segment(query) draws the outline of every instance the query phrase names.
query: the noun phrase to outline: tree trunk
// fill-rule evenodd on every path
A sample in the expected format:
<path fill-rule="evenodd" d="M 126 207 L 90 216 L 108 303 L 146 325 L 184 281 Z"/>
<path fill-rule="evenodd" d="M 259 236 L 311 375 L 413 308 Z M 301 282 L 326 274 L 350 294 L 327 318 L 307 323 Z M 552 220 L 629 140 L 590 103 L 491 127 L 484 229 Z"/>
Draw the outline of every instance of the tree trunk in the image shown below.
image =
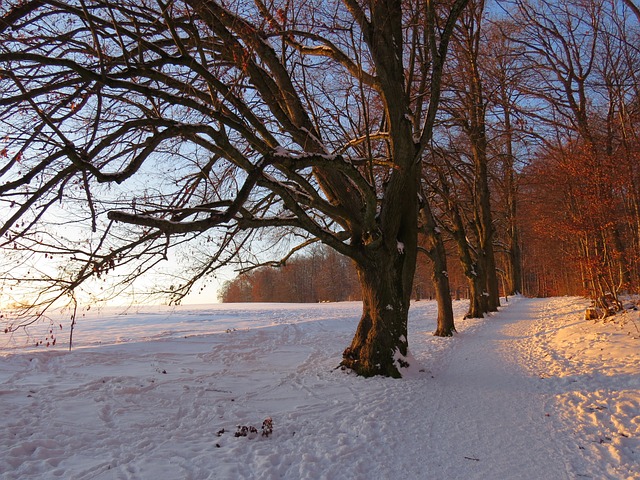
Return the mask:
<path fill-rule="evenodd" d="M 483 77 L 480 70 L 480 41 L 484 8 L 485 4 L 481 2 L 473 5 L 466 20 L 462 23 L 460 43 L 462 59 L 466 64 L 462 67 L 465 74 L 466 88 L 462 89 L 462 105 L 466 112 L 461 112 L 462 118 L 461 126 L 467 134 L 470 141 L 474 165 L 473 190 L 474 214 L 474 226 L 478 240 L 476 260 L 476 275 L 485 281 L 480 295 L 489 297 L 481 301 L 487 306 L 487 311 L 496 311 L 500 305 L 498 280 L 493 245 L 494 228 L 492 219 L 489 187 L 486 121 L 487 102 L 484 93 Z"/>
<path fill-rule="evenodd" d="M 418 164 L 414 164 L 402 175 L 392 175 L 386 187 L 384 203 L 379 214 L 377 235 L 356 240 L 360 254 L 353 257 L 362 289 L 363 313 L 351 345 L 344 351 L 342 365 L 365 377 L 377 375 L 401 377 L 400 369 L 409 366 L 405 358 L 408 352 L 407 329 L 408 313 L 416 265 L 418 234 Z"/>
<path fill-rule="evenodd" d="M 483 268 L 477 263 L 471 266 L 471 272 L 467 275 L 470 291 L 470 303 L 468 312 L 465 314 L 465 318 L 483 318 L 485 313 L 489 312 L 488 295 L 486 291 L 486 282 L 485 276 L 481 270 Z"/>
<path fill-rule="evenodd" d="M 459 255 L 460 262 L 469 285 L 469 290 L 470 306 L 465 318 L 483 318 L 485 313 L 489 312 L 486 292 L 487 282 L 483 264 L 480 260 L 480 251 L 475 261 L 472 255 L 472 249 L 469 244 L 465 230 L 463 220 L 457 207 L 450 202 L 448 206 L 451 213 L 454 226 L 450 233 L 453 237 L 456 243 Z"/>
<path fill-rule="evenodd" d="M 447 265 L 446 249 L 429 205 L 426 202 L 421 211 L 422 228 L 426 236 L 426 252 L 432 262 L 432 277 L 438 308 L 437 326 L 434 336 L 449 337 L 456 331 L 455 327 Z"/>
<path fill-rule="evenodd" d="M 488 174 L 487 145 L 484 122 L 484 117 L 480 117 L 480 126 L 470 134 L 475 165 L 474 178 L 475 226 L 479 244 L 479 250 L 477 264 L 481 267 L 476 269 L 477 276 L 484 277 L 485 283 L 482 294 L 488 297 L 483 302 L 487 307 L 487 311 L 496 311 L 500 305 L 499 294 L 499 289 L 493 244 L 493 237 L 494 229 L 491 211 L 490 192 L 488 181 Z"/>
<path fill-rule="evenodd" d="M 343 353 L 342 366 L 353 370 L 360 375 L 367 377 L 380 375 L 398 378 L 402 377 L 400 369 L 409 366 L 405 358 L 408 352 L 407 323 L 412 281 L 407 281 L 408 276 L 412 277 L 415 270 L 415 254 L 400 247 L 392 251 L 384 247 L 366 253 L 365 259 L 355 264 L 362 288 L 363 304 L 363 313 L 352 343 Z"/>
<path fill-rule="evenodd" d="M 509 234 L 508 253 L 509 268 L 508 275 L 508 288 L 504 295 L 514 295 L 522 293 L 523 289 L 521 252 L 520 249 L 518 234 L 517 230 L 514 227 Z"/>
<path fill-rule="evenodd" d="M 506 193 L 506 206 L 507 238 L 508 250 L 507 254 L 508 268 L 508 289 L 504 295 L 513 295 L 522 292 L 522 263 L 517 223 L 517 216 L 518 212 L 517 203 L 517 188 L 514 165 L 515 158 L 513 148 L 513 133 L 511 121 L 511 110 L 508 105 L 506 92 L 503 87 L 502 92 L 502 97 L 504 100 L 504 123 L 506 138 L 506 161 L 504 167 L 504 181 Z"/>
<path fill-rule="evenodd" d="M 486 292 L 488 293 L 487 302 L 487 306 L 489 311 L 493 312 L 497 311 L 500 305 L 499 288 L 499 283 L 494 251 L 493 245 L 489 244 L 485 253 L 487 261 L 486 264 L 486 279 L 487 283 Z"/>
<path fill-rule="evenodd" d="M 437 327 L 433 335 L 443 337 L 451 337 L 456 330 L 454 320 L 449 280 L 446 268 L 446 257 L 441 256 L 441 253 L 437 253 L 434 257 L 433 267 L 434 267 L 432 279 L 434 284 L 436 299 L 438 307 Z"/>

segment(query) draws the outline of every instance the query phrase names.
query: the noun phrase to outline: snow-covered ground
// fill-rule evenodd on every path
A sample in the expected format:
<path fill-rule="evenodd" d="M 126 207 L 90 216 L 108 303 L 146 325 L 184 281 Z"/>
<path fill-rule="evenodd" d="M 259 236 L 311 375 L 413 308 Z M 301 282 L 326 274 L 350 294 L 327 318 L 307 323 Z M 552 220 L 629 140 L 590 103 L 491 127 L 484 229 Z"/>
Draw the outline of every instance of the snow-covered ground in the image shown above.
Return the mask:
<path fill-rule="evenodd" d="M 56 349 L 22 347 L 25 338 L 0 335 L 0 479 L 15 479 L 400 479 L 640 479 L 640 317 L 636 310 L 605 324 L 584 320 L 585 300 L 573 298 L 536 299 L 514 298 L 498 313 L 481 320 L 460 320 L 467 304 L 454 302 L 459 332 L 454 338 L 434 338 L 435 303 L 414 303 L 410 317 L 410 349 L 417 363 L 413 376 L 399 380 L 380 378 L 363 379 L 335 368 L 355 330 L 361 306 L 357 303 L 302 305 L 219 305 L 196 307 L 130 309 L 125 316 L 112 311 L 87 312 L 76 328 L 73 352 L 65 351 L 63 330 L 58 332 Z M 256 426 L 257 434 L 236 438 L 237 425 Z M 273 420 L 273 434 L 262 437 L 260 428 L 267 417 Z M 30 343 L 51 335 L 32 329 Z"/>

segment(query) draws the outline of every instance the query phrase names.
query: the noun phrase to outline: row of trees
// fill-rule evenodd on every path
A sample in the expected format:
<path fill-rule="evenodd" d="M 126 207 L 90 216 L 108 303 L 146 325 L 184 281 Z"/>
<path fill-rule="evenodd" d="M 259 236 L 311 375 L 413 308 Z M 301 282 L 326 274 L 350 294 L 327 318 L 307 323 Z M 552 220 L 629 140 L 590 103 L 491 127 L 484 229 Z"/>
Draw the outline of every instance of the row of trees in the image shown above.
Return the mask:
<path fill-rule="evenodd" d="M 507 294 L 556 281 L 547 256 L 558 253 L 565 265 L 578 265 L 583 286 L 594 295 L 637 287 L 638 229 L 637 127 L 638 9 L 633 0 L 586 0 L 578 4 L 564 0 L 518 0 L 489 7 L 483 0 L 324 0 L 317 2 L 245 0 L 30 0 L 4 2 L 0 7 L 0 129 L 3 134 L 0 196 L 3 219 L 0 231 L 6 267 L 1 276 L 4 292 L 34 284 L 37 294 L 27 304 L 31 316 L 10 324 L 8 330 L 27 325 L 65 297 L 75 309 L 80 292 L 99 281 L 118 292 L 173 257 L 179 260 L 170 283 L 157 289 L 175 303 L 221 268 L 237 265 L 276 300 L 277 290 L 262 267 L 280 263 L 309 300 L 322 300 L 319 287 L 307 285 L 318 275 L 294 276 L 294 255 L 320 242 L 349 260 L 355 269 L 363 302 L 363 317 L 341 364 L 361 374 L 399 376 L 407 350 L 407 317 L 420 250 L 431 260 L 434 293 L 439 303 L 438 336 L 454 332 L 451 304 L 451 273 L 459 263 L 471 296 L 469 317 L 498 309 L 501 282 Z M 315 273 L 345 260 L 321 252 Z M 247 298 L 258 293 L 230 283 L 226 291 Z M 551 249 L 545 226 L 564 235 Z M 615 172 L 624 172 L 625 182 L 615 182 Z M 539 179 L 555 182 L 550 190 Z M 595 227 L 590 214 L 601 215 Z"/>
<path fill-rule="evenodd" d="M 483 2 L 473 2 L 463 14 L 451 41 L 451 56 L 447 71 L 451 77 L 444 82 L 440 120 L 445 130 L 438 129 L 425 175 L 437 213 L 438 224 L 457 248 L 472 294 L 471 315 L 495 308 L 495 292 L 501 283 L 505 295 L 520 292 L 541 295 L 569 293 L 589 295 L 604 307 L 612 296 L 619 308 L 618 295 L 622 290 L 637 291 L 640 285 L 639 212 L 639 99 L 638 74 L 640 70 L 639 11 L 633 2 L 514 1 L 503 5 L 503 14 L 489 14 Z"/>
<path fill-rule="evenodd" d="M 435 136 L 421 180 L 431 199 L 421 213 L 424 234 L 419 243 L 428 251 L 438 244 L 430 240 L 428 224 L 442 231 L 446 253 L 431 255 L 434 266 L 441 258 L 460 259 L 472 301 L 469 316 L 478 316 L 497 307 L 498 289 L 505 295 L 522 292 L 533 295 L 584 294 L 600 301 L 611 294 L 616 300 L 620 291 L 637 290 L 640 283 L 639 119 L 637 10 L 632 2 L 613 3 L 591 2 L 578 6 L 558 2 L 516 2 L 501 15 L 487 15 L 485 2 L 474 2 L 463 12 L 452 37 L 448 64 L 444 77 L 441 108 Z M 438 286 L 425 288 L 424 268 L 415 276 L 414 295 L 434 296 Z M 434 271 L 446 271 L 459 293 L 460 274 L 441 262 Z"/>

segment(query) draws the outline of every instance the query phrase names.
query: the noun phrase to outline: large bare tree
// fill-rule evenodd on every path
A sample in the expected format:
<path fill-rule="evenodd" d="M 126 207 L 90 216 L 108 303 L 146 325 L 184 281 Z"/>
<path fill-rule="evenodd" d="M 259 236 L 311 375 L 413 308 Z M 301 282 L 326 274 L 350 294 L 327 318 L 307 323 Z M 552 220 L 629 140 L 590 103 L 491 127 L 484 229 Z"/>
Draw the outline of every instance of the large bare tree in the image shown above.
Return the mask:
<path fill-rule="evenodd" d="M 407 318 L 416 258 L 421 160 L 435 118 L 442 67 L 453 25 L 468 0 L 436 4 L 431 0 L 336 0 L 309 2 L 246 0 L 213 1 L 127 0 L 4 1 L 0 19 L 0 126 L 3 136 L 0 196 L 3 202 L 2 246 L 21 262 L 29 255 L 34 262 L 59 260 L 59 269 L 7 270 L 3 276 L 5 288 L 30 280 L 40 284 L 39 311 L 59 297 L 70 296 L 90 280 L 127 271 L 116 283 L 125 285 L 169 256 L 175 246 L 197 244 L 200 252 L 185 281 L 165 288 L 178 301 L 200 280 L 247 250 L 250 244 L 274 229 L 293 241 L 294 251 L 318 240 L 354 260 L 362 287 L 363 314 L 352 344 L 344 351 L 343 365 L 363 375 L 399 376 L 407 351 Z"/>

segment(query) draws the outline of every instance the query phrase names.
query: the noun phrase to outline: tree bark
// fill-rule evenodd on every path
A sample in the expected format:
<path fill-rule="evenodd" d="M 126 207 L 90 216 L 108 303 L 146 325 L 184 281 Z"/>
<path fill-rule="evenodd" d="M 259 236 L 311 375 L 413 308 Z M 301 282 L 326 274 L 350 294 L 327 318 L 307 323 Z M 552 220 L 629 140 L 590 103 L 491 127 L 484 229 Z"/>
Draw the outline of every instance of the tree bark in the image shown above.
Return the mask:
<path fill-rule="evenodd" d="M 508 275 L 508 285 L 505 295 L 514 295 L 522 293 L 522 258 L 517 228 L 510 228 L 508 242 L 508 262 L 509 266 Z"/>
<path fill-rule="evenodd" d="M 482 295 L 487 297 L 485 302 L 487 306 L 487 311 L 497 311 L 500 304 L 499 297 L 499 290 L 493 243 L 494 229 L 491 211 L 490 191 L 488 181 L 488 167 L 486 131 L 484 111 L 473 114 L 471 123 L 473 126 L 469 128 L 469 135 L 475 165 L 474 176 L 475 227 L 477 231 L 478 244 L 479 250 L 477 264 L 481 267 L 476 269 L 476 274 L 484 276 L 485 283 Z M 479 73 L 476 89 L 481 92 Z M 479 98 L 483 98 L 481 93 L 477 93 Z"/>
<path fill-rule="evenodd" d="M 508 99 L 503 87 L 502 92 L 504 115 L 504 123 L 506 139 L 506 161 L 504 167 L 504 179 L 506 194 L 507 247 L 508 275 L 508 289 L 504 295 L 513 295 L 522 292 L 522 271 L 521 256 L 517 223 L 517 187 L 514 168 L 513 133 L 511 118 L 511 110 L 506 99 Z"/>
<path fill-rule="evenodd" d="M 452 226 L 449 231 L 456 244 L 462 268 L 469 285 L 470 306 L 465 318 L 482 318 L 489 311 L 486 292 L 487 283 L 483 264 L 480 258 L 481 252 L 476 248 L 472 253 L 472 248 L 469 243 L 465 229 L 465 225 L 458 207 L 451 199 L 449 190 L 445 179 L 443 177 L 440 182 L 444 195 L 446 207 L 451 217 Z"/>
<path fill-rule="evenodd" d="M 473 260 L 463 227 L 459 215 L 454 213 L 454 217 L 458 225 L 457 229 L 453 231 L 453 236 L 456 241 L 461 264 L 469 285 L 469 295 L 470 303 L 468 311 L 464 318 L 483 318 L 485 313 L 489 312 L 486 290 L 486 278 L 482 263 Z"/>
<path fill-rule="evenodd" d="M 493 245 L 494 228 L 492 219 L 488 173 L 488 166 L 486 120 L 487 101 L 484 92 L 484 81 L 481 74 L 479 63 L 484 2 L 474 3 L 468 15 L 461 23 L 458 39 L 458 51 L 466 88 L 460 90 L 461 112 L 458 113 L 460 125 L 469 138 L 474 166 L 473 182 L 474 222 L 477 237 L 476 274 L 483 279 L 484 285 L 480 294 L 489 297 L 480 302 L 486 304 L 488 311 L 496 311 L 500 305 L 499 289 Z"/>
<path fill-rule="evenodd" d="M 487 245 L 486 256 L 486 279 L 487 283 L 486 290 L 488 294 L 487 301 L 488 311 L 494 312 L 497 311 L 500 305 L 499 286 L 498 276 L 493 245 L 492 243 Z"/>
<path fill-rule="evenodd" d="M 467 275 L 470 291 L 470 303 L 468 312 L 465 314 L 465 318 L 483 318 L 485 313 L 489 312 L 488 295 L 485 289 L 486 285 L 485 276 L 482 270 L 483 267 L 476 263 L 471 265 L 471 270 Z"/>
<path fill-rule="evenodd" d="M 437 326 L 434 336 L 447 337 L 451 336 L 456 332 L 454 320 L 449 279 L 448 275 L 446 251 L 445 246 L 429 205 L 426 202 L 421 211 L 421 216 L 422 228 L 426 236 L 426 252 L 432 263 L 432 281 L 434 286 L 436 299 L 438 307 Z"/>
<path fill-rule="evenodd" d="M 357 374 L 367 377 L 380 375 L 398 378 L 402 376 L 401 369 L 408 366 L 406 358 L 408 352 L 407 327 L 411 288 L 412 284 L 411 279 L 415 270 L 415 248 L 399 247 L 390 250 L 384 246 L 380 249 L 368 251 L 363 259 L 355 264 L 362 288 L 363 306 L 363 313 L 351 344 L 343 353 L 342 366 L 354 370 Z"/>

